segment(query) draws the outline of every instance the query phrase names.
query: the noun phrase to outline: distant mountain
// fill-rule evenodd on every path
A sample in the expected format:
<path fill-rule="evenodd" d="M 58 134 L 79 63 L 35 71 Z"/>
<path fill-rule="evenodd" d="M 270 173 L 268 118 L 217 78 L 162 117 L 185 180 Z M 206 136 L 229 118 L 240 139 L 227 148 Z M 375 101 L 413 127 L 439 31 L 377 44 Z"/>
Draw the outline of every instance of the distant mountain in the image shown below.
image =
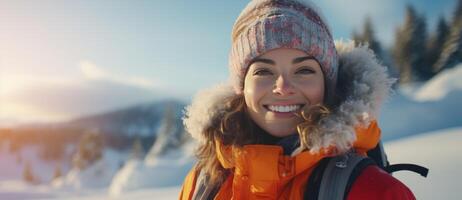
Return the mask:
<path fill-rule="evenodd" d="M 159 127 L 164 115 L 166 108 L 170 108 L 174 113 L 174 117 L 178 119 L 182 117 L 185 104 L 182 102 L 175 100 L 164 100 L 156 102 L 141 104 L 126 108 L 110 112 L 87 116 L 76 119 L 69 122 L 60 124 L 59 126 L 69 128 L 75 127 L 81 129 L 95 129 L 106 134 L 115 134 L 127 136 L 154 136 Z M 182 123 L 179 123 L 178 126 L 182 126 Z"/>

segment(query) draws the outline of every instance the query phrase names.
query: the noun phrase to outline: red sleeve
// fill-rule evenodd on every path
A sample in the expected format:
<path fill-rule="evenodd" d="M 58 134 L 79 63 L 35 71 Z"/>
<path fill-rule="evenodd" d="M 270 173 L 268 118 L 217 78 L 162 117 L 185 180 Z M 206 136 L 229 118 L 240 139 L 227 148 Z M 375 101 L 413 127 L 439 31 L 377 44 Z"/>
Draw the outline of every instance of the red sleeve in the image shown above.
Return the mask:
<path fill-rule="evenodd" d="M 369 166 L 362 172 L 353 184 L 347 199 L 350 200 L 375 199 L 380 200 L 415 200 L 414 196 L 410 189 L 397 179 L 392 176 L 378 167 L 376 166 Z"/>

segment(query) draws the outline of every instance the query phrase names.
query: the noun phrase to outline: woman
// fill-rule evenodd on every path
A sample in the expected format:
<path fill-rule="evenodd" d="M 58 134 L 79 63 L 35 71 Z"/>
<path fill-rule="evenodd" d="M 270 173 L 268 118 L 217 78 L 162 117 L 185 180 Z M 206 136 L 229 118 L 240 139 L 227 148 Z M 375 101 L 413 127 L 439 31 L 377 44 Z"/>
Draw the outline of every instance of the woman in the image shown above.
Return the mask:
<path fill-rule="evenodd" d="M 387 97 L 393 80 L 387 77 L 386 69 L 377 63 L 372 52 L 365 47 L 355 48 L 352 42 L 334 44 L 331 33 L 323 18 L 313 4 L 308 1 L 294 0 L 253 0 L 246 7 L 235 22 L 232 33 L 232 47 L 230 55 L 230 70 L 231 84 L 224 84 L 199 93 L 188 108 L 184 122 L 187 129 L 199 143 L 198 154 L 198 162 L 185 179 L 180 199 L 303 199 L 308 186 L 308 179 L 323 158 L 344 154 L 353 151 L 362 155 L 376 146 L 380 138 L 380 131 L 375 120 L 382 100 Z M 345 199 L 415 199 L 410 190 L 403 184 L 376 166 L 369 166 L 357 177 Z"/>

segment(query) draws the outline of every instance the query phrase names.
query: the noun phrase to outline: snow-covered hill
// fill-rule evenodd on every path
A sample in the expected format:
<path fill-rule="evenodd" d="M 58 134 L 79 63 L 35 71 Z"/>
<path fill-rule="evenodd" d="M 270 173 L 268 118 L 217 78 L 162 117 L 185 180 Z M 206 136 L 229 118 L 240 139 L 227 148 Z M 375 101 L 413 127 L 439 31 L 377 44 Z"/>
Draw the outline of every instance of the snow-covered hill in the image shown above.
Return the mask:
<path fill-rule="evenodd" d="M 444 71 L 440 73 L 434 78 L 429 81 L 422 86 L 419 90 L 415 92 L 414 96 L 414 100 L 422 102 L 429 101 L 437 101 L 442 99 L 449 95 L 453 92 L 462 90 L 462 63 L 452 68 Z"/>
<path fill-rule="evenodd" d="M 426 83 L 410 92 L 404 93 L 399 90 L 390 100 L 384 104 L 379 120 L 380 127 L 382 128 L 384 140 L 389 140 L 401 138 L 407 136 L 443 129 L 450 127 L 462 126 L 462 109 L 461 105 L 462 99 L 462 63 L 454 68 L 442 72 Z"/>
<path fill-rule="evenodd" d="M 145 160 L 131 160 L 116 174 L 109 188 L 109 195 L 112 197 L 119 197 L 124 194 L 142 189 L 156 188 L 173 187 L 181 185 L 184 178 L 192 167 L 195 161 L 193 154 L 195 146 L 195 142 L 189 142 L 181 148 L 169 151 L 164 154 L 156 156 L 156 158 L 145 157 Z"/>

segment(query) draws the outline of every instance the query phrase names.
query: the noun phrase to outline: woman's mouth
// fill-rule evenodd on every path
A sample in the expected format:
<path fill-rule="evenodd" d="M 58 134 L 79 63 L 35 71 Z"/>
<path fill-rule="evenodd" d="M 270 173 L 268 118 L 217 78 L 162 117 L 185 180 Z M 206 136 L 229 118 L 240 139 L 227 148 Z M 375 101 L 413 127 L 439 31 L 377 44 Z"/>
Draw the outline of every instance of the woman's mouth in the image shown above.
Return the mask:
<path fill-rule="evenodd" d="M 294 104 L 292 105 L 264 105 L 265 108 L 270 111 L 280 113 L 289 113 L 297 111 L 305 105 L 303 104 Z"/>

